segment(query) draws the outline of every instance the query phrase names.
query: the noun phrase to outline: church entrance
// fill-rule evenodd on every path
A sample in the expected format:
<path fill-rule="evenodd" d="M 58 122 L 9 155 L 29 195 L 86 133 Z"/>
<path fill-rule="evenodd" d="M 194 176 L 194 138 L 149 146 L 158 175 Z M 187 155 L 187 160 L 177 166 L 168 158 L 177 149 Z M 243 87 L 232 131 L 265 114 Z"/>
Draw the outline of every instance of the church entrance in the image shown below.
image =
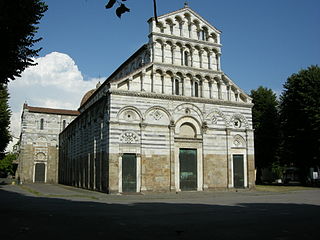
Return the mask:
<path fill-rule="evenodd" d="M 136 192 L 137 188 L 137 167 L 136 154 L 123 154 L 122 159 L 122 192 Z"/>
<path fill-rule="evenodd" d="M 45 182 L 45 163 L 36 163 L 35 166 L 35 176 L 34 181 L 37 182 L 43 182 L 41 183 Z"/>
<path fill-rule="evenodd" d="M 183 191 L 197 190 L 197 149 L 192 149 L 180 148 L 179 151 L 179 156 L 180 176 L 180 189 Z"/>
<path fill-rule="evenodd" d="M 244 188 L 244 156 L 242 155 L 233 155 L 233 167 L 234 187 L 237 188 Z"/>

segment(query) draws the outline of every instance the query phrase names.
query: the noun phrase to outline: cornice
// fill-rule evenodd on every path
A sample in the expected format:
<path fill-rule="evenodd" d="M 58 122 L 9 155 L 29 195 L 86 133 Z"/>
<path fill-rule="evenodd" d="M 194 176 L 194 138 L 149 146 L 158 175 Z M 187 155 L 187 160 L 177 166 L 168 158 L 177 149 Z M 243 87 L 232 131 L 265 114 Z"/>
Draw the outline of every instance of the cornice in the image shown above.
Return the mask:
<path fill-rule="evenodd" d="M 195 71 L 204 73 L 209 74 L 220 75 L 224 75 L 224 72 L 220 71 L 211 70 L 207 69 L 197 68 L 189 66 L 185 66 L 170 64 L 163 63 L 157 62 L 152 62 L 154 66 L 154 67 L 159 66 L 172 69 L 179 69 L 185 71 Z"/>
<path fill-rule="evenodd" d="M 202 103 L 219 105 L 228 106 L 241 107 L 252 108 L 254 104 L 250 103 L 246 103 L 234 102 L 216 99 L 199 98 L 195 97 L 180 96 L 163 94 L 149 92 L 127 91 L 123 90 L 109 89 L 107 93 L 116 95 L 125 96 L 129 96 L 146 98 L 161 99 L 168 100 L 185 102 L 194 103 Z"/>
<path fill-rule="evenodd" d="M 194 43 L 201 45 L 212 46 L 220 48 L 222 47 L 222 44 L 215 43 L 206 41 L 198 40 L 190 38 L 184 37 L 173 35 L 163 33 L 153 32 L 148 35 L 149 38 L 153 36 L 158 36 L 172 39 L 173 40 L 180 40 L 186 42 L 190 42 Z"/>

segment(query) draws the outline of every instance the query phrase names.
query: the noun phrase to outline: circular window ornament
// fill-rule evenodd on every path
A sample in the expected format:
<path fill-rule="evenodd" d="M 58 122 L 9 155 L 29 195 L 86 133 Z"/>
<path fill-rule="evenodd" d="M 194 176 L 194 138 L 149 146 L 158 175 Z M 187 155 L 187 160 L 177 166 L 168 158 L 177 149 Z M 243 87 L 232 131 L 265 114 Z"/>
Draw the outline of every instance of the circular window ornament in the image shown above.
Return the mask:
<path fill-rule="evenodd" d="M 234 128 L 241 128 L 241 123 L 240 119 L 234 119 L 233 124 Z"/>

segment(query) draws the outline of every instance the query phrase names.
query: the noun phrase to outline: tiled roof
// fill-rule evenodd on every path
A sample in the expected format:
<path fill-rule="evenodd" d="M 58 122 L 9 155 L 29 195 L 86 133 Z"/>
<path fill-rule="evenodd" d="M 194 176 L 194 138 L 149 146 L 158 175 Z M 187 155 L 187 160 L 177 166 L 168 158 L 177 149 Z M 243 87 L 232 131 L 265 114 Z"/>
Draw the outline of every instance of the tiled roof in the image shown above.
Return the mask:
<path fill-rule="evenodd" d="M 47 108 L 39 107 L 35 107 L 29 106 L 26 104 L 24 104 L 24 109 L 28 109 L 30 111 L 28 112 L 45 113 L 54 114 L 67 115 L 71 115 L 76 116 L 80 114 L 80 112 L 76 110 L 58 109 Z"/>

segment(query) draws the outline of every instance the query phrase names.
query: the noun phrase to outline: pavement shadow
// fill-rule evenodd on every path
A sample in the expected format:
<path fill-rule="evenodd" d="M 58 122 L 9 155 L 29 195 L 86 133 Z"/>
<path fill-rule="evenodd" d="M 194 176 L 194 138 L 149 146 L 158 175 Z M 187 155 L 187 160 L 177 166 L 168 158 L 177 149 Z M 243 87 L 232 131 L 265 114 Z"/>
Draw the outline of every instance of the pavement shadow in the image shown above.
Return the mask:
<path fill-rule="evenodd" d="M 160 203 L 111 204 L 88 201 L 73 201 L 63 199 L 27 196 L 19 193 L 8 191 L 0 187 L 1 239 L 69 239 L 178 239 L 305 239 L 317 239 L 319 227 L 320 206 L 303 204 L 273 204 L 267 203 L 251 204 L 241 204 L 234 206 L 198 204 Z"/>

